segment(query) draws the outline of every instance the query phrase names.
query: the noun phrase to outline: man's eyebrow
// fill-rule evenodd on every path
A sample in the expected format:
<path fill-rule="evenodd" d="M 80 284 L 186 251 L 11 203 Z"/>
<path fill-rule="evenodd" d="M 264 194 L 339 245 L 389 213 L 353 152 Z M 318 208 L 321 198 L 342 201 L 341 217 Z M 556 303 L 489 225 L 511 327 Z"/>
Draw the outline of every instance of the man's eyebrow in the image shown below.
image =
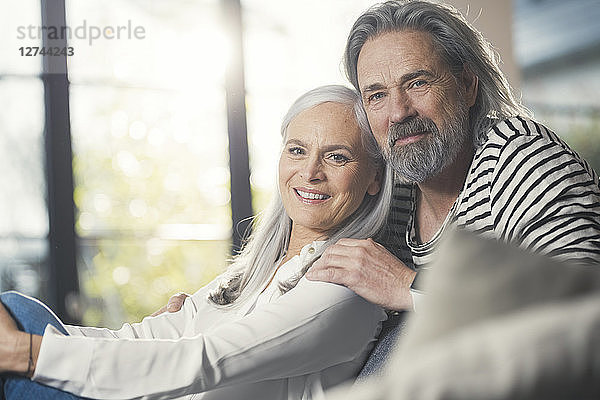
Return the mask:
<path fill-rule="evenodd" d="M 402 84 L 413 79 L 423 76 L 433 78 L 436 76 L 433 72 L 424 69 L 420 69 L 415 71 L 410 72 L 401 76 L 399 83 Z M 387 86 L 380 83 L 374 83 L 369 85 L 368 85 L 361 90 L 361 92 L 363 95 L 370 92 L 387 89 Z"/>
<path fill-rule="evenodd" d="M 362 93 L 370 92 L 385 89 L 386 87 L 386 86 L 380 83 L 374 83 L 372 84 L 371 84 L 362 89 Z"/>
<path fill-rule="evenodd" d="M 423 76 L 431 78 L 434 78 L 436 75 L 432 72 L 428 70 L 421 69 L 406 74 L 402 76 L 400 82 L 404 83 L 413 79 Z"/>
<path fill-rule="evenodd" d="M 305 145 L 301 140 L 297 139 L 290 139 L 285 142 L 285 145 L 294 144 L 298 145 L 305 146 Z"/>

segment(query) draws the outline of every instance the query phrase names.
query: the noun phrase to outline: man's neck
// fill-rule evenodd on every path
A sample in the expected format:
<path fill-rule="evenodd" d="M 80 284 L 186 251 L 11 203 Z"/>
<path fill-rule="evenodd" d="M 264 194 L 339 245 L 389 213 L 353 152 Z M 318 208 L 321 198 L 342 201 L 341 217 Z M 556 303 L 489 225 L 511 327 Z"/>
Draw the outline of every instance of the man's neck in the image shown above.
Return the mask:
<path fill-rule="evenodd" d="M 469 147 L 459 154 L 455 162 L 447 167 L 439 174 L 422 183 L 417 184 L 418 188 L 416 213 L 417 231 L 421 242 L 426 242 L 430 240 L 441 227 L 455 202 L 462 190 L 474 153 L 473 147 Z"/>

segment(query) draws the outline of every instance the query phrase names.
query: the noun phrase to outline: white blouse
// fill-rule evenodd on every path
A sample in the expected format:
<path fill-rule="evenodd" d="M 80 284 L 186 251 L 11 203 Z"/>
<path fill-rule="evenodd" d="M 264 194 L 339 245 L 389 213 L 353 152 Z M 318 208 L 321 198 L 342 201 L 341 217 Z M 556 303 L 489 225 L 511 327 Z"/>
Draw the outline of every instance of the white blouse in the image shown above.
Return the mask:
<path fill-rule="evenodd" d="M 386 316 L 382 309 L 366 301 L 347 288 L 338 285 L 301 279 L 296 287 L 281 296 L 277 283 L 286 280 L 299 271 L 307 258 L 323 242 L 313 242 L 303 248 L 299 256 L 295 256 L 279 268 L 272 283 L 239 309 L 219 309 L 207 301 L 207 294 L 219 283 L 216 279 L 187 299 L 179 312 L 144 318 L 141 323 L 125 324 L 120 330 L 67 326 L 70 336 L 65 336 L 49 325 L 45 331 L 33 380 L 85 397 L 108 399 L 171 399 L 178 398 L 202 400 L 297 399 L 319 399 L 324 390 L 351 378 L 359 371 Z"/>

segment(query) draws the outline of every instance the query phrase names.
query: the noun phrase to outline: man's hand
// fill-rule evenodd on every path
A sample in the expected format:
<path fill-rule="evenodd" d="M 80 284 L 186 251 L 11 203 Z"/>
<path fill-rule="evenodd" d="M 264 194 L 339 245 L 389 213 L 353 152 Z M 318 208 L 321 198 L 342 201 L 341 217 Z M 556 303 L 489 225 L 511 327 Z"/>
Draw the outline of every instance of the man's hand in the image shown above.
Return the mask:
<path fill-rule="evenodd" d="M 316 261 L 306 274 L 307 279 L 330 282 L 346 286 L 367 300 L 388 309 L 397 310 L 411 310 L 413 306 L 410 291 L 410 286 L 416 273 L 408 267 L 381 245 L 369 238 L 365 240 L 351 239 L 341 239 L 335 244 L 326 249 L 322 256 Z"/>
<path fill-rule="evenodd" d="M 164 306 L 160 309 L 152 314 L 150 316 L 157 316 L 165 312 L 169 312 L 171 313 L 179 311 L 183 305 L 185 300 L 190 295 L 180 292 L 170 297 L 166 306 Z"/>

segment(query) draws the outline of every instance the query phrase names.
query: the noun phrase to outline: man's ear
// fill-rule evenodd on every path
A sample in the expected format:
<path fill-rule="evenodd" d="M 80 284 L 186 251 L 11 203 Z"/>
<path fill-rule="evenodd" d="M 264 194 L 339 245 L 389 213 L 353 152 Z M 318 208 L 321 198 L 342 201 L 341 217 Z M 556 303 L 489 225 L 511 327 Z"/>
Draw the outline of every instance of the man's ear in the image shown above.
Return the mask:
<path fill-rule="evenodd" d="M 471 70 L 467 64 L 463 65 L 463 70 L 461 74 L 462 83 L 465 91 L 465 100 L 468 107 L 472 107 L 475 103 L 477 97 L 478 89 L 478 78 Z"/>

